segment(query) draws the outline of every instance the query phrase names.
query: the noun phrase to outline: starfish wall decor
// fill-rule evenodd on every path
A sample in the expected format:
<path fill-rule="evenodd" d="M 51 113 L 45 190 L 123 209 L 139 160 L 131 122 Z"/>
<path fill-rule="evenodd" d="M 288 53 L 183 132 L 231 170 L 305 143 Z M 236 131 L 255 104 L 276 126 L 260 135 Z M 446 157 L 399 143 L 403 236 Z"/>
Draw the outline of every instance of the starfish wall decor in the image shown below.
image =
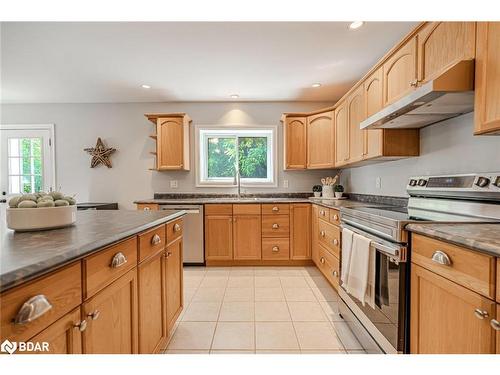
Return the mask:
<path fill-rule="evenodd" d="M 96 146 L 93 148 L 86 148 L 83 150 L 92 155 L 91 164 L 91 168 L 95 167 L 102 163 L 109 168 L 113 168 L 111 162 L 109 158 L 112 153 L 117 150 L 114 148 L 106 148 L 100 137 L 97 140 Z"/>

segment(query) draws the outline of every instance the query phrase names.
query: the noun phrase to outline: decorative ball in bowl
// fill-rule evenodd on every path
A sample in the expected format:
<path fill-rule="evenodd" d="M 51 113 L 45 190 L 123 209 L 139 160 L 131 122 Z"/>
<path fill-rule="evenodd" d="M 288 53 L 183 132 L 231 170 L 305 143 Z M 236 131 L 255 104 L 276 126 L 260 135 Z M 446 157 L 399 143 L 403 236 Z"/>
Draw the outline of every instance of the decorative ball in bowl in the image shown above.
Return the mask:
<path fill-rule="evenodd" d="M 11 198 L 9 201 L 9 206 L 6 211 L 7 227 L 16 231 L 31 231 L 46 230 L 66 227 L 76 223 L 76 212 L 77 210 L 76 201 L 73 197 L 65 196 L 60 192 L 54 192 L 46 193 L 40 192 L 33 194 L 25 194 Z"/>

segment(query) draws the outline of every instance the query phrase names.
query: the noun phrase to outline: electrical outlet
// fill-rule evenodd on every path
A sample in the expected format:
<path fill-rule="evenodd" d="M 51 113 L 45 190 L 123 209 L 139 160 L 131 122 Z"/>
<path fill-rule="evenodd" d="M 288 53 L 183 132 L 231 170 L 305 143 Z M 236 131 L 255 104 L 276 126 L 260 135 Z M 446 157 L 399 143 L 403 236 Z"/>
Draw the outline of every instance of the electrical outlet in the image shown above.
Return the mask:
<path fill-rule="evenodd" d="M 377 189 L 381 189 L 381 177 L 377 177 L 376 180 L 375 185 Z"/>
<path fill-rule="evenodd" d="M 288 188 L 289 186 L 289 180 L 283 180 L 283 186 L 284 188 Z"/>
<path fill-rule="evenodd" d="M 176 180 L 171 180 L 170 183 L 170 188 L 178 188 L 178 181 Z"/>

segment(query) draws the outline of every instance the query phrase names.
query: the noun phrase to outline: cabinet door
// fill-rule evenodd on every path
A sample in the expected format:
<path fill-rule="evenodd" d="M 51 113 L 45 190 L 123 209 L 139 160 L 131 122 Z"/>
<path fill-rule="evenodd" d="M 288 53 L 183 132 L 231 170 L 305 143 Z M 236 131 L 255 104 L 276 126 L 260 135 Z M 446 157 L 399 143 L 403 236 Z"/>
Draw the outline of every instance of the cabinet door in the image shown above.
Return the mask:
<path fill-rule="evenodd" d="M 365 117 L 367 118 L 379 112 L 383 107 L 383 72 L 382 68 L 378 68 L 364 83 L 364 95 Z M 364 158 L 367 159 L 382 155 L 382 144 L 383 130 L 381 129 L 364 130 Z"/>
<path fill-rule="evenodd" d="M 80 331 L 81 317 L 80 307 L 67 314 L 34 337 L 30 339 L 31 342 L 38 343 L 47 342 L 50 354 L 82 354 L 82 336 Z M 30 354 L 47 354 L 47 352 L 30 352 Z"/>
<path fill-rule="evenodd" d="M 334 165 L 334 133 L 333 112 L 327 112 L 309 116 L 307 119 L 307 169 L 332 168 Z"/>
<path fill-rule="evenodd" d="M 312 205 L 311 224 L 311 256 L 313 261 L 317 266 L 319 263 L 319 235 L 318 237 L 319 231 L 318 227 L 319 217 L 319 207 L 316 205 Z"/>
<path fill-rule="evenodd" d="M 416 86 L 417 74 L 417 47 L 416 38 L 414 37 L 409 40 L 392 55 L 389 57 L 383 65 L 383 105 L 385 106 L 396 101 L 412 91 L 413 91 Z"/>
<path fill-rule="evenodd" d="M 411 353 L 442 354 L 468 354 L 495 353 L 495 335 L 488 318 L 482 318 L 476 312 L 483 312 L 490 317 L 495 315 L 495 303 L 484 297 L 419 266 L 412 264 L 411 283 L 410 341 Z"/>
<path fill-rule="evenodd" d="M 306 157 L 307 119 L 304 117 L 287 117 L 284 124 L 284 139 L 285 137 L 284 157 L 285 169 L 306 169 Z"/>
<path fill-rule="evenodd" d="M 500 354 L 500 330 L 496 330 L 496 353 L 499 354 Z M 496 321 L 500 321 L 500 304 L 497 304 L 496 313 Z M 497 267 L 497 272 L 499 272 L 498 269 Z"/>
<path fill-rule="evenodd" d="M 347 106 L 345 101 L 341 102 L 335 110 L 334 114 L 335 134 L 335 166 L 341 166 L 346 164 L 349 158 L 349 135 L 347 113 Z"/>
<path fill-rule="evenodd" d="M 180 238 L 169 245 L 166 251 L 166 278 L 167 312 L 168 331 L 171 331 L 176 320 L 182 311 L 183 303 L 183 272 L 182 247 L 183 245 L 182 238 Z"/>
<path fill-rule="evenodd" d="M 161 251 L 152 258 L 142 263 L 138 267 L 138 290 L 139 312 L 139 353 L 144 354 L 149 354 L 157 352 L 168 335 L 167 328 L 166 300 L 165 263 L 164 259 L 165 255 L 165 251 Z"/>
<path fill-rule="evenodd" d="M 349 161 L 350 163 L 362 160 L 364 156 L 365 144 L 364 135 L 365 131 L 360 129 L 360 124 L 365 118 L 364 114 L 363 85 L 360 85 L 348 98 L 348 116 L 349 138 Z"/>
<path fill-rule="evenodd" d="M 303 204 L 291 204 L 290 211 L 291 211 L 290 220 L 290 236 L 291 240 L 290 249 L 290 259 L 295 260 L 311 259 L 311 205 L 307 203 Z"/>
<path fill-rule="evenodd" d="M 205 255 L 207 260 L 233 260 L 233 222 L 232 215 L 218 215 L 216 216 L 205 216 Z"/>
<path fill-rule="evenodd" d="M 469 60 L 474 59 L 475 53 L 475 22 L 428 22 L 418 34 L 418 70 L 419 82 L 427 82 L 437 77 L 454 65 L 463 60 Z"/>
<path fill-rule="evenodd" d="M 256 260 L 262 258 L 261 243 L 261 215 L 235 215 L 233 218 L 233 251 L 235 260 Z"/>
<path fill-rule="evenodd" d="M 138 333 L 137 335 L 138 315 L 137 292 L 137 270 L 133 269 L 108 286 L 83 304 L 83 311 L 88 323 L 86 329 L 83 333 L 83 352 L 87 354 L 128 354 L 137 353 Z"/>
<path fill-rule="evenodd" d="M 475 134 L 500 134 L 500 47 L 500 22 L 477 22 L 476 58 L 475 67 L 476 67 L 475 80 Z"/>
<path fill-rule="evenodd" d="M 184 169 L 184 124 L 182 118 L 158 118 L 157 123 L 157 168 L 160 170 L 180 170 Z"/>

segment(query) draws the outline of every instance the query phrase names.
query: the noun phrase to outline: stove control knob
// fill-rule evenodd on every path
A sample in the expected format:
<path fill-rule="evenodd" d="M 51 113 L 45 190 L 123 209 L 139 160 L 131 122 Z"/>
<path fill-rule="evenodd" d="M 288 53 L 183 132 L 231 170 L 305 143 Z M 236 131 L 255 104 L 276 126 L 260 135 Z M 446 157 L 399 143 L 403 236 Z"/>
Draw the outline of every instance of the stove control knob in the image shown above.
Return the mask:
<path fill-rule="evenodd" d="M 479 177 L 476 182 L 475 184 L 480 187 L 487 187 L 490 183 L 490 179 L 485 177 Z"/>
<path fill-rule="evenodd" d="M 417 184 L 417 180 L 413 179 L 410 179 L 409 184 L 411 186 L 415 186 Z"/>
<path fill-rule="evenodd" d="M 494 185 L 499 188 L 500 188 L 500 176 L 497 176 L 495 182 L 492 184 Z"/>
<path fill-rule="evenodd" d="M 427 180 L 423 179 L 419 179 L 418 182 L 418 186 L 421 186 L 422 187 L 426 185 L 427 184 Z"/>

